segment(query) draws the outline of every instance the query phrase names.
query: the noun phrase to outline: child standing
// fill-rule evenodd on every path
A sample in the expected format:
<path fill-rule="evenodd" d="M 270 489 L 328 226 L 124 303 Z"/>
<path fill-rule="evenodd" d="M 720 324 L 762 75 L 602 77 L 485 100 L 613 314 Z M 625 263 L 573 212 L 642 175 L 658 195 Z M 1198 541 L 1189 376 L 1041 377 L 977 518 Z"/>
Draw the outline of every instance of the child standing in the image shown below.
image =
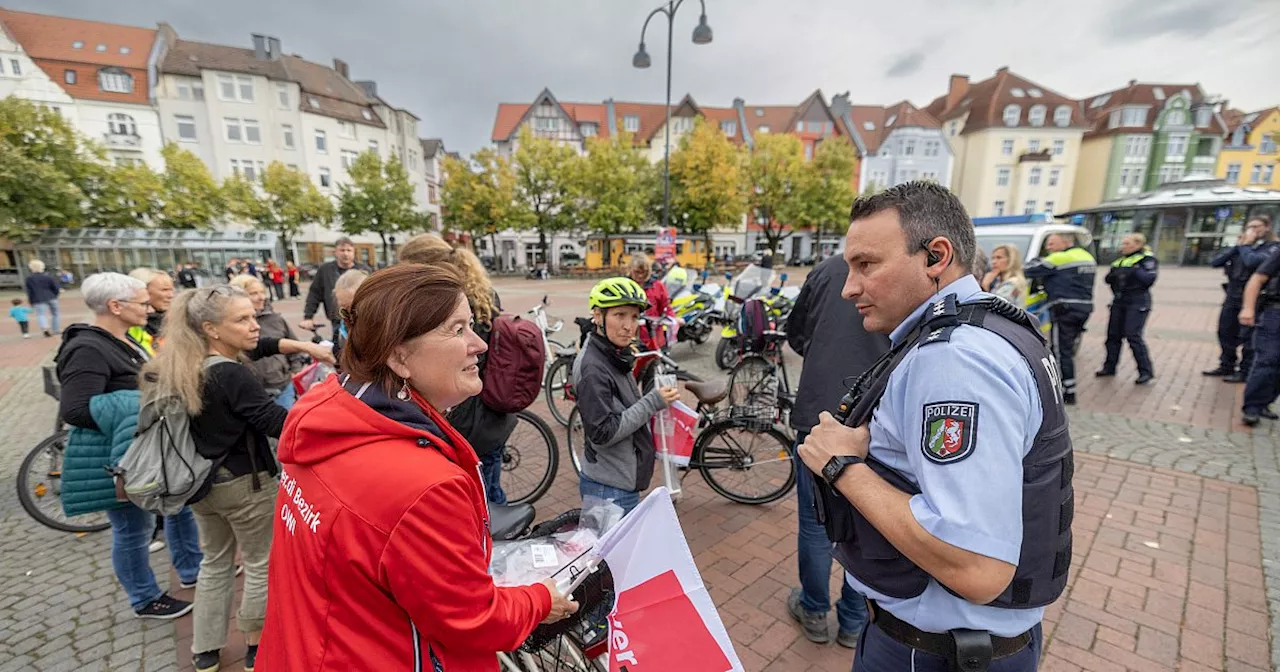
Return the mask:
<path fill-rule="evenodd" d="M 14 298 L 9 313 L 10 317 L 14 319 L 18 322 L 23 338 L 30 338 L 29 329 L 29 316 L 33 309 L 24 305 L 23 299 L 19 298 Z"/>

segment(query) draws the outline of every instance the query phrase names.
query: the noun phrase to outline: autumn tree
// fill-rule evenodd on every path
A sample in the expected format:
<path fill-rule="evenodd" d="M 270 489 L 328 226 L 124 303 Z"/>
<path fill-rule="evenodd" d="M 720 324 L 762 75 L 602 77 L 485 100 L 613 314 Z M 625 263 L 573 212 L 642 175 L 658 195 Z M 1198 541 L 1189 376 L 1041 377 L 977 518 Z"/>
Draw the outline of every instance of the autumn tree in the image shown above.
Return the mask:
<path fill-rule="evenodd" d="M 409 182 L 407 171 L 398 159 L 392 158 L 384 162 L 375 152 L 367 151 L 358 156 L 348 170 L 351 180 L 339 187 L 338 213 L 344 231 L 353 235 L 369 232 L 377 233 L 381 239 L 384 261 L 391 263 L 387 238 L 399 232 L 408 232 L 424 228 L 426 217 L 415 209 L 413 185 Z"/>
<path fill-rule="evenodd" d="M 575 164 L 572 194 L 579 217 L 578 222 L 587 229 L 604 235 L 604 265 L 609 268 L 612 264 L 611 237 L 640 229 L 649 219 L 647 208 L 652 187 L 656 182 L 650 177 L 656 170 L 633 145 L 633 134 L 624 131 L 612 134 L 609 138 L 596 137 L 587 140 L 587 154 Z"/>
<path fill-rule="evenodd" d="M 157 223 L 166 228 L 185 229 L 209 228 L 227 212 L 226 204 L 222 190 L 204 163 L 197 156 L 173 143 L 167 143 L 161 152 L 167 166 L 162 176 L 163 187 Z"/>
<path fill-rule="evenodd" d="M 84 206 L 103 183 L 106 168 L 101 149 L 85 140 L 57 111 L 11 96 L 0 101 L 0 237 L 23 241 L 34 236 L 40 228 L 61 228 L 81 226 L 85 219 Z"/>
<path fill-rule="evenodd" d="M 539 247 L 543 261 L 550 261 L 547 254 L 548 238 L 558 232 L 571 230 L 575 224 L 574 198 L 577 154 L 572 148 L 549 139 L 535 136 L 526 125 L 521 131 L 512 163 L 515 179 L 517 209 L 513 212 L 512 223 L 521 228 L 537 230 L 539 238 Z"/>
<path fill-rule="evenodd" d="M 264 171 L 260 182 L 251 182 L 238 175 L 226 181 L 224 187 L 230 212 L 250 222 L 256 228 L 277 233 L 288 260 L 293 260 L 292 242 L 302 231 L 303 226 L 309 223 L 327 224 L 333 218 L 334 208 L 329 199 L 319 191 L 307 174 L 295 168 L 290 168 L 275 160 Z"/>
<path fill-rule="evenodd" d="M 812 228 L 815 233 L 815 248 L 820 251 L 823 232 L 827 230 L 840 237 L 847 230 L 849 213 L 855 194 L 852 182 L 857 160 L 853 146 L 846 138 L 834 136 L 819 143 L 812 161 L 806 162 L 801 171 L 802 177 L 799 201 L 792 225 L 801 228 Z"/>
<path fill-rule="evenodd" d="M 801 216 L 805 176 L 805 158 L 801 141 L 793 135 L 765 133 L 755 135 L 753 149 L 749 152 L 743 173 L 743 185 L 745 189 L 749 215 L 759 223 L 771 254 L 776 254 L 782 241 L 792 233 L 791 223 Z"/>
<path fill-rule="evenodd" d="M 684 234 L 702 237 L 708 256 L 707 263 L 711 262 L 711 232 L 718 227 L 739 224 L 746 204 L 743 183 L 743 155 L 714 124 L 705 123 L 700 117 L 695 122 L 693 131 L 682 138 L 678 148 L 671 156 L 671 220 Z"/>
<path fill-rule="evenodd" d="M 470 163 L 447 155 L 444 164 L 445 179 L 442 185 L 441 201 L 450 226 L 460 231 L 468 233 L 473 239 L 488 236 L 493 250 L 497 251 L 496 232 L 512 227 L 516 193 L 514 171 L 508 161 L 491 148 L 480 149 L 473 155 Z"/>

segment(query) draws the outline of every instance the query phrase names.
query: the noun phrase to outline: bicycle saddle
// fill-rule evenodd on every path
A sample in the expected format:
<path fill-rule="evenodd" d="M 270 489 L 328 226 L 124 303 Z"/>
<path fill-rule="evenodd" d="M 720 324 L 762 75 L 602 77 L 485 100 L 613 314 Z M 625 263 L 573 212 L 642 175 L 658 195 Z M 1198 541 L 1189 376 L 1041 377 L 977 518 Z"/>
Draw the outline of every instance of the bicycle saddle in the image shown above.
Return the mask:
<path fill-rule="evenodd" d="M 693 393 L 700 403 L 707 404 L 715 404 L 727 397 L 729 392 L 729 384 L 725 381 L 718 382 L 714 381 L 701 382 L 687 381 L 684 385 L 685 389 Z"/>
<path fill-rule="evenodd" d="M 497 541 L 507 541 L 517 538 L 528 529 L 537 514 L 535 508 L 529 504 L 519 504 L 505 505 L 490 503 L 488 505 L 490 516 L 490 529 L 492 538 Z"/>

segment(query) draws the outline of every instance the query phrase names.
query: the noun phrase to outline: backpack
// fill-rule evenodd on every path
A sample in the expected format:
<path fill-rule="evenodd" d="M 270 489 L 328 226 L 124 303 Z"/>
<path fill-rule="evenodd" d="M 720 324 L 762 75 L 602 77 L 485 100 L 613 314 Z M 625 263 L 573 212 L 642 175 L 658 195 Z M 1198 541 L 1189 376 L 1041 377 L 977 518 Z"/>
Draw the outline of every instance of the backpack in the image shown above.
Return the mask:
<path fill-rule="evenodd" d="M 122 490 L 130 502 L 143 509 L 159 515 L 172 515 L 177 513 L 201 492 L 213 469 L 214 463 L 197 452 L 189 431 L 190 421 L 185 405 L 176 395 L 156 398 L 145 398 L 140 409 L 137 428 L 133 440 L 113 472 L 117 478 L 117 490 Z M 216 364 L 234 361 L 225 357 L 213 356 L 205 358 L 203 365 L 205 370 Z"/>
<path fill-rule="evenodd" d="M 482 376 L 483 388 L 480 397 L 485 406 L 498 413 L 513 413 L 523 410 L 531 405 L 542 391 L 546 356 L 546 349 L 541 330 L 534 322 L 520 317 L 505 314 L 499 316 L 493 321 L 489 337 L 487 357 Z"/>
<path fill-rule="evenodd" d="M 738 333 L 741 352 L 764 352 L 766 344 L 765 332 L 776 329 L 768 307 L 762 298 L 750 298 L 743 303 L 738 320 Z"/>

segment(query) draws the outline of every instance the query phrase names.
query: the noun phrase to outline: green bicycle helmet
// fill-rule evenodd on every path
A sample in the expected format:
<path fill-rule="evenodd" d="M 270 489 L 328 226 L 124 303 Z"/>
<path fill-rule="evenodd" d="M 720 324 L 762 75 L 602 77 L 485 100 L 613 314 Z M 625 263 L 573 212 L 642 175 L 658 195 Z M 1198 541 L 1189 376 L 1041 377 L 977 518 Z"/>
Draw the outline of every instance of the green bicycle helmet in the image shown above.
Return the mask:
<path fill-rule="evenodd" d="M 630 278 L 621 276 L 606 279 L 599 282 L 592 288 L 589 297 L 589 307 L 593 309 L 599 308 L 603 309 L 627 305 L 639 306 L 642 310 L 649 307 L 645 292 L 641 286 Z"/>

